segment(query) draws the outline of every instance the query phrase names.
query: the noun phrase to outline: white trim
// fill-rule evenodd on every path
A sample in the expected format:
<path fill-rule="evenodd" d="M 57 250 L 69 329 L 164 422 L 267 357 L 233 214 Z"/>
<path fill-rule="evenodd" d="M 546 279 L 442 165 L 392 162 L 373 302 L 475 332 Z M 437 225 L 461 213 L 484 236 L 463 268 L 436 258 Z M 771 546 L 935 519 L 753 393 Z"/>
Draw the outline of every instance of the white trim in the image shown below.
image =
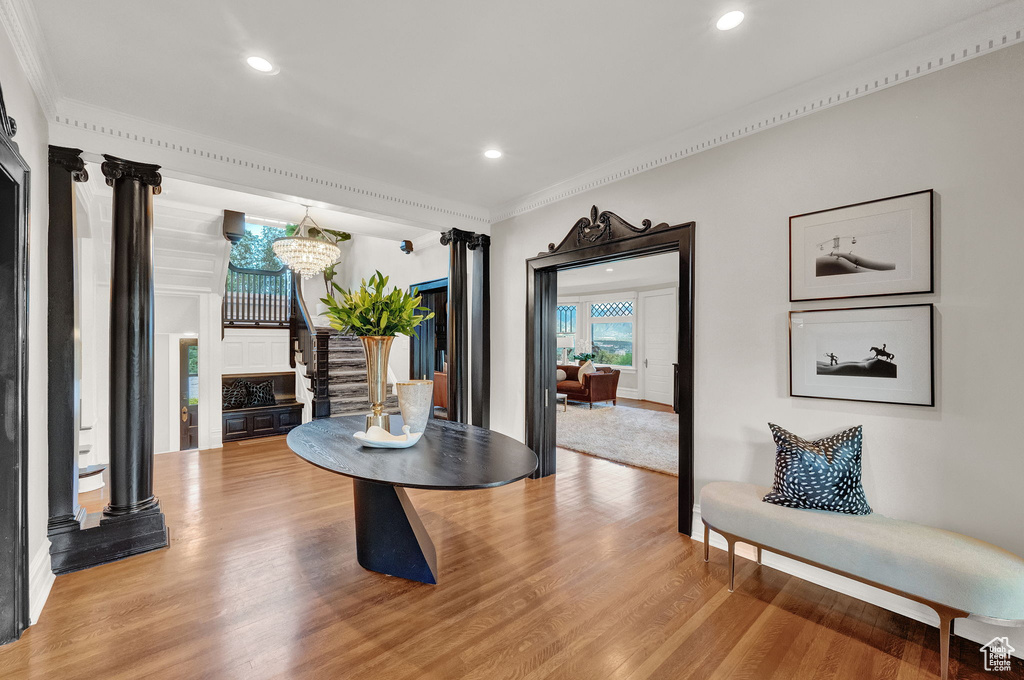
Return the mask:
<path fill-rule="evenodd" d="M 937 627 L 939 623 L 938 615 L 931 609 L 922 604 L 816 567 L 775 554 L 765 549 L 761 563 L 777 570 L 932 626 Z M 998 635 L 1003 636 L 1011 630 L 1010 637 L 1024 638 L 1024 633 L 1019 633 L 1020 629 L 1010 629 L 967 619 L 958 619 L 955 624 L 956 635 L 983 645 Z M 699 503 L 693 506 L 693 520 L 691 533 L 692 539 L 703 544 L 703 527 Z M 756 556 L 753 546 L 737 543 L 736 555 L 753 561 Z M 723 536 L 711 530 L 709 544 L 726 552 L 728 547 Z M 1018 642 L 1014 644 L 1020 651 L 1019 657 L 1024 659 L 1024 644 Z M 711 553 L 711 561 L 721 561 L 723 556 Z"/>
<path fill-rule="evenodd" d="M 50 116 L 50 143 L 84 149 L 83 158 L 91 163 L 102 159 L 96 154 L 104 153 L 145 160 L 162 166 L 161 172 L 166 176 L 293 201 L 301 199 L 316 207 L 368 216 L 427 229 L 463 228 L 478 230 L 489 224 L 490 213 L 486 208 L 425 194 L 406 188 L 306 162 L 74 100 L 63 98 L 58 104 L 56 113 Z"/>
<path fill-rule="evenodd" d="M 595 188 L 600 187 L 843 103 L 899 84 L 1020 42 L 1024 39 L 1024 2 L 1008 2 L 953 25 L 848 67 L 768 97 L 744 108 L 729 112 L 655 144 L 494 208 L 491 212 L 491 223 L 496 223 Z"/>
<path fill-rule="evenodd" d="M 50 543 L 49 539 L 44 539 L 43 543 L 32 557 L 29 568 L 29 581 L 30 625 L 34 625 L 38 620 L 55 580 L 51 567 L 50 552 Z"/>
<path fill-rule="evenodd" d="M 41 47 L 44 43 L 38 19 L 30 0 L 0 0 L 0 23 L 4 24 L 23 71 L 44 112 L 50 117 L 54 114 L 59 96 L 59 88 L 57 79 L 45 52 Z"/>

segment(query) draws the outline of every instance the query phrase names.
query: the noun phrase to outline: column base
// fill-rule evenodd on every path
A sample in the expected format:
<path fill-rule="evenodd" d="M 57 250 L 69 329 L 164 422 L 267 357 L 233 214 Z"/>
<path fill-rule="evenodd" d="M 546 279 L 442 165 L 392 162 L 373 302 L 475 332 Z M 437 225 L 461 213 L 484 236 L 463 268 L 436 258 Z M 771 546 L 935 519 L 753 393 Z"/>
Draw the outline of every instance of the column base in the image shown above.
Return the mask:
<path fill-rule="evenodd" d="M 72 531 L 51 536 L 51 568 L 54 574 L 64 574 L 116 561 L 169 546 L 169 531 L 158 503 L 146 511 L 112 517 L 106 516 L 102 513 L 88 514 L 79 531 Z"/>

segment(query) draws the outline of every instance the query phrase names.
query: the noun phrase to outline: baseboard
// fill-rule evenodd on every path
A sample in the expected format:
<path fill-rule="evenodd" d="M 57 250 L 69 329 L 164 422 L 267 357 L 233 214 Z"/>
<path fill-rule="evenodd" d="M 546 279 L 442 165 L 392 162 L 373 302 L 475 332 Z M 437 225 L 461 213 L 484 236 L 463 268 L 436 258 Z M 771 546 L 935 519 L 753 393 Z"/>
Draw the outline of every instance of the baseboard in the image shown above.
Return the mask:
<path fill-rule="evenodd" d="M 30 626 L 37 622 L 55 580 L 55 576 L 51 569 L 50 554 L 50 542 L 46 539 L 30 560 L 29 571 L 29 590 Z"/>
<path fill-rule="evenodd" d="M 762 561 L 764 565 L 813 583 L 888 610 L 934 627 L 939 625 L 938 616 L 932 609 L 913 601 L 888 592 L 764 550 Z M 998 626 L 967 619 L 960 619 L 955 622 L 956 636 L 978 643 L 979 647 L 997 637 L 1008 637 L 1015 650 L 1014 656 L 1024 659 L 1024 629 Z M 692 539 L 702 542 L 704 529 L 700 513 L 700 507 L 697 503 L 693 509 Z M 736 555 L 754 561 L 757 555 L 753 546 L 737 543 Z M 724 537 L 712 530 L 709 542 L 711 546 L 727 551 L 728 545 Z"/>
<path fill-rule="evenodd" d="M 639 399 L 639 389 L 623 388 L 618 388 L 616 392 L 616 397 L 620 398 Z"/>

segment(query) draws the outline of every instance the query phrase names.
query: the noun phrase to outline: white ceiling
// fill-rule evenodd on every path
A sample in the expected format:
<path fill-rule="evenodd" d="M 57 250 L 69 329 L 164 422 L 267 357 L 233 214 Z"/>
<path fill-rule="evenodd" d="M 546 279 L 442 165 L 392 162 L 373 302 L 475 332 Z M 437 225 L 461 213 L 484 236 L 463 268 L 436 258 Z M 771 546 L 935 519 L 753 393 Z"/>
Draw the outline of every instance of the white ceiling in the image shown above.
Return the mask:
<path fill-rule="evenodd" d="M 557 284 L 559 297 L 594 292 L 608 292 L 625 291 L 654 286 L 678 286 L 679 266 L 679 253 L 667 253 L 658 255 L 640 257 L 559 272 Z"/>
<path fill-rule="evenodd" d="M 501 3 L 442 0 L 405 3 L 241 0 L 168 2 L 33 0 L 46 57 L 56 77 L 57 95 L 289 158 L 488 208 L 547 187 L 770 96 L 876 56 L 1012 0 L 829 0 L 648 0 L 640 3 L 617 0 L 523 0 Z M 746 21 L 732 32 L 718 32 L 713 23 L 722 12 L 738 7 L 747 13 Z M 245 67 L 243 57 L 257 52 L 281 67 L 278 75 L 263 76 Z M 485 160 L 480 153 L 492 144 L 506 151 L 500 162 Z"/>

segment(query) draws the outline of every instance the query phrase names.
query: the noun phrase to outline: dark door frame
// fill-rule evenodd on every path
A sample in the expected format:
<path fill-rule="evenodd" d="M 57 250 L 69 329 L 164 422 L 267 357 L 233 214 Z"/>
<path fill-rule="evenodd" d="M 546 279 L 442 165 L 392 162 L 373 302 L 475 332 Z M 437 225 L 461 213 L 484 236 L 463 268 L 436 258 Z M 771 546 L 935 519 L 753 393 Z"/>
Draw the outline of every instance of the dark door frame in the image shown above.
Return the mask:
<path fill-rule="evenodd" d="M 559 245 L 549 244 L 548 252 L 527 260 L 526 363 L 526 443 L 539 456 L 539 466 L 533 477 L 542 477 L 555 473 L 556 377 L 549 360 L 555 355 L 555 331 L 557 296 L 557 275 L 559 271 L 648 255 L 679 252 L 679 288 L 678 341 L 674 405 L 679 417 L 679 464 L 678 531 L 691 536 L 694 498 L 693 440 L 694 236 L 695 224 L 691 222 L 670 226 L 666 223 L 655 225 L 645 219 L 640 227 L 635 227 L 608 210 L 599 213 L 594 205 L 589 217 L 580 218 Z"/>
<path fill-rule="evenodd" d="M 30 169 L 13 140 L 16 130 L 15 121 L 8 117 L 0 88 L 0 242 L 0 317 L 5 321 L 0 326 L 0 377 L 6 391 L 0 407 L 0 644 L 18 639 L 29 623 L 27 496 L 27 395 L 28 375 L 27 352 L 28 276 L 28 230 L 30 191 Z"/>
<path fill-rule="evenodd" d="M 432 318 L 421 325 L 416 335 L 411 338 L 410 345 L 410 379 L 418 379 L 425 375 L 429 379 L 433 379 L 435 355 L 436 319 Z M 410 293 L 415 289 L 419 295 L 435 295 L 443 290 L 447 298 L 448 281 L 446 277 L 412 285 L 409 289 Z"/>

